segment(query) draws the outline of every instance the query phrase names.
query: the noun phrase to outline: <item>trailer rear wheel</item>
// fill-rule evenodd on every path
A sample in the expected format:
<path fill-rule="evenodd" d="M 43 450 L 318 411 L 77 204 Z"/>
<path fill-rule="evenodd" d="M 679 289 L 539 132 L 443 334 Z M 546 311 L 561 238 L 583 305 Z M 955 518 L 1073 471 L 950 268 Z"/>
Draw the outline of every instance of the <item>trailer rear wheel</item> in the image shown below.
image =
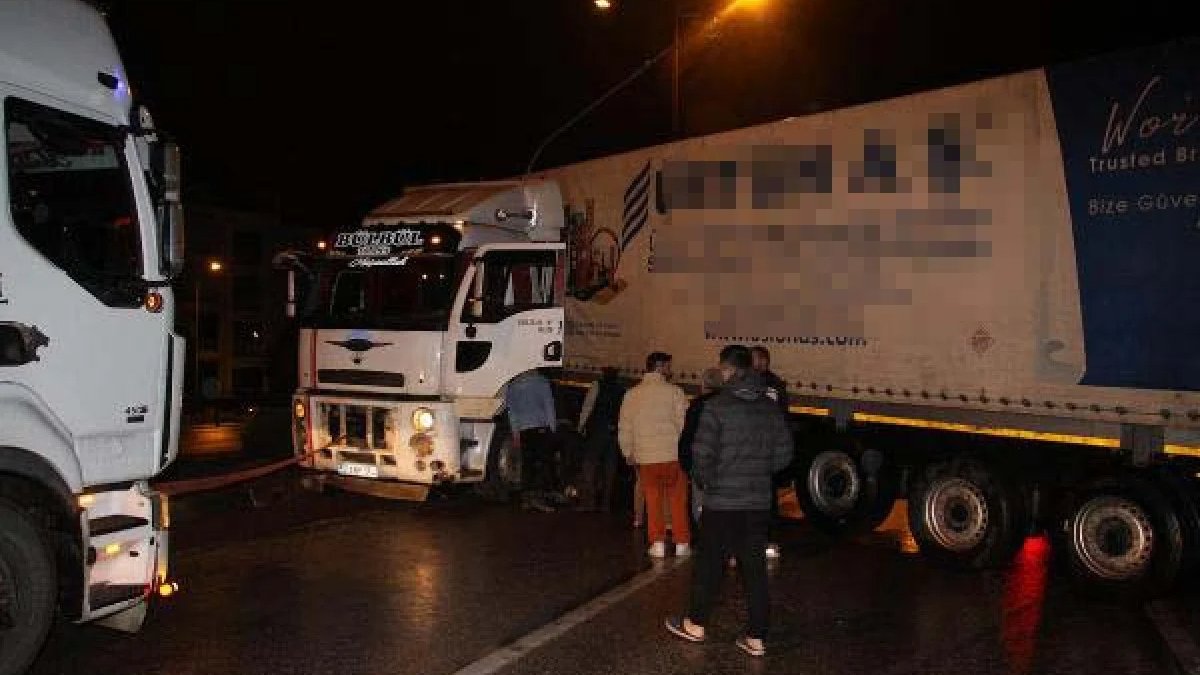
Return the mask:
<path fill-rule="evenodd" d="M 978 569 L 1008 562 L 1019 546 L 1028 525 L 1020 493 L 979 463 L 971 460 L 956 460 L 930 465 L 915 479 L 910 493 L 908 507 L 910 529 L 923 555 L 936 561 L 961 568 Z"/>
<path fill-rule="evenodd" d="M 890 467 L 883 465 L 881 456 L 873 462 L 873 472 L 866 472 L 861 456 L 842 450 L 827 450 L 815 454 L 801 463 L 795 486 L 798 499 L 806 518 L 822 531 L 837 535 L 872 530 L 884 520 L 891 511 L 897 489 L 894 473 Z"/>
<path fill-rule="evenodd" d="M 1183 536 L 1183 556 L 1181 564 L 1181 572 L 1191 571 L 1200 566 L 1200 497 L 1195 480 L 1177 467 L 1168 465 L 1154 468 L 1152 475 L 1155 484 L 1159 486 L 1179 520 Z"/>
<path fill-rule="evenodd" d="M 1144 476 L 1124 475 L 1095 481 L 1071 501 L 1063 525 L 1059 530 L 1060 548 L 1065 551 L 1070 569 L 1076 578 L 1094 587 L 1121 595 L 1143 597 L 1160 594 L 1171 586 L 1183 566 L 1184 554 L 1184 536 L 1179 517 L 1160 487 Z"/>
<path fill-rule="evenodd" d="M 8 503 L 0 502 L 0 675 L 17 675 L 26 671 L 40 649 L 53 620 L 56 598 L 56 581 L 55 562 L 39 532 L 26 515 Z"/>

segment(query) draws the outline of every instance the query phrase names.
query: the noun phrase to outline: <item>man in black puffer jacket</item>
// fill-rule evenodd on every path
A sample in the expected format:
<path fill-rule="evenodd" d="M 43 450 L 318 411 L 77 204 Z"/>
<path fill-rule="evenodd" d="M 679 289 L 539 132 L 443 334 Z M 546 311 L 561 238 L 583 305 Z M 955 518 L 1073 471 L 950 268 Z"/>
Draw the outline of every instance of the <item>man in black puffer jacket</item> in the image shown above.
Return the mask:
<path fill-rule="evenodd" d="M 761 376 L 752 370 L 750 350 L 739 344 L 721 350 L 720 364 L 726 384 L 720 393 L 707 401 L 701 414 L 693 446 L 693 477 L 703 492 L 699 555 L 694 567 L 689 610 L 687 616 L 667 619 L 667 630 L 688 641 L 704 642 L 705 630 L 729 554 L 734 554 L 742 573 L 749 611 L 749 625 L 746 635 L 737 641 L 737 646 L 752 656 L 763 656 L 768 623 L 768 597 L 765 550 L 773 489 L 771 476 L 791 463 L 793 451 L 792 438 L 784 417 L 780 414 L 776 402 L 767 396 L 767 387 Z"/>

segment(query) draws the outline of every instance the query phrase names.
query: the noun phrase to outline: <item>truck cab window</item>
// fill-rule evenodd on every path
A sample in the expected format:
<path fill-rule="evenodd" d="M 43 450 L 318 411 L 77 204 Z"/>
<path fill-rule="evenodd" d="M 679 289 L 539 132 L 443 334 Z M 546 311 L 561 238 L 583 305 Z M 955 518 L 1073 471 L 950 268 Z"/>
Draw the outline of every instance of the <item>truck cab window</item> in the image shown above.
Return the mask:
<path fill-rule="evenodd" d="M 512 252 L 498 251 L 485 256 L 483 266 L 483 291 L 484 321 L 497 322 L 520 312 L 557 306 L 556 285 L 556 258 L 554 252 Z"/>
<path fill-rule="evenodd" d="M 108 306 L 139 306 L 142 298 L 136 282 L 142 277 L 141 242 L 137 210 L 125 156 L 125 133 L 115 127 L 12 97 L 5 99 L 5 129 L 12 219 L 19 234 L 45 257 Z"/>

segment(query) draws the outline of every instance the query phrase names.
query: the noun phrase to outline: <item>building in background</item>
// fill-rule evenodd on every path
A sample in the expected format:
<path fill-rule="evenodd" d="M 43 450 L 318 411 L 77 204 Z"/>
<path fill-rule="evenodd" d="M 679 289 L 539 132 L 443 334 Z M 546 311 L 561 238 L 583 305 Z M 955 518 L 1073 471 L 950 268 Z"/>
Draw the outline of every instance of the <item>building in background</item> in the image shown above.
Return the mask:
<path fill-rule="evenodd" d="M 285 314 L 286 276 L 270 266 L 273 254 L 287 247 L 308 245 L 316 236 L 283 227 L 278 215 L 192 203 L 186 215 L 189 260 L 186 274 L 178 288 L 177 330 L 188 339 L 188 365 L 185 382 L 186 396 L 195 404 L 197 399 L 251 402 L 289 394 L 295 387 L 295 325 Z"/>

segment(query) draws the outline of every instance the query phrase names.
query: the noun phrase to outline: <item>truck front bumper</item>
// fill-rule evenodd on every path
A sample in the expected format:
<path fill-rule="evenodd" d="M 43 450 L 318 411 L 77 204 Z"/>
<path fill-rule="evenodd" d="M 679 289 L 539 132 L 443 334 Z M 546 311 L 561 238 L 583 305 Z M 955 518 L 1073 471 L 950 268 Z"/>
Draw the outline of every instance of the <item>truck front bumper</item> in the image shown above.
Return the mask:
<path fill-rule="evenodd" d="M 84 508 L 81 515 L 86 555 L 86 590 L 80 615 L 82 622 L 95 621 L 112 628 L 132 632 L 139 629 L 145 616 L 147 600 L 156 595 L 170 595 L 179 588 L 169 577 L 169 505 L 167 496 L 152 490 L 142 481 L 124 490 L 85 493 L 80 499 Z"/>

